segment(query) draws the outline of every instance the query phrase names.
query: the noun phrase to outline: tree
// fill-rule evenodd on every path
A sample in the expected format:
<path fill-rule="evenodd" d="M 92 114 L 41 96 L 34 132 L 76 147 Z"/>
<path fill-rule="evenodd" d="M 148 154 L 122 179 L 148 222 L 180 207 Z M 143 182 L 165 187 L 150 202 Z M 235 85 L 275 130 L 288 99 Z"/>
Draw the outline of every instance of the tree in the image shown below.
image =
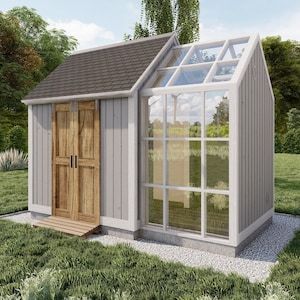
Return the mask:
<path fill-rule="evenodd" d="M 77 44 L 76 40 L 72 37 L 67 36 L 63 31 L 57 30 L 49 30 L 47 22 L 38 15 L 35 10 L 24 7 L 17 7 L 5 13 L 0 13 L 0 109 L 7 109 L 11 111 L 15 111 L 24 110 L 24 105 L 19 102 L 32 88 L 58 66 L 70 52 L 74 50 Z"/>
<path fill-rule="evenodd" d="M 283 42 L 280 36 L 274 36 L 265 38 L 262 42 L 264 51 L 272 84 L 275 97 L 275 128 L 277 133 L 285 133 L 287 130 L 287 112 L 292 108 L 296 108 L 300 109 L 300 42 L 288 40 Z"/>
<path fill-rule="evenodd" d="M 143 37 L 171 32 L 177 30 L 180 43 L 184 44 L 195 41 L 199 39 L 199 0 L 142 0 L 142 13 L 141 22 L 136 22 L 133 37 L 135 39 Z M 125 39 L 131 39 L 131 35 L 125 35 Z"/>
<path fill-rule="evenodd" d="M 300 127 L 300 110 L 295 108 L 293 108 L 289 110 L 287 114 L 287 128 L 288 130 L 295 129 L 299 129 Z M 300 144 L 300 141 L 299 142 Z"/>
<path fill-rule="evenodd" d="M 7 143 L 6 147 L 9 149 L 16 149 L 25 152 L 27 152 L 26 139 L 26 133 L 24 129 L 22 127 L 18 126 L 15 126 L 9 130 L 7 138 Z"/>

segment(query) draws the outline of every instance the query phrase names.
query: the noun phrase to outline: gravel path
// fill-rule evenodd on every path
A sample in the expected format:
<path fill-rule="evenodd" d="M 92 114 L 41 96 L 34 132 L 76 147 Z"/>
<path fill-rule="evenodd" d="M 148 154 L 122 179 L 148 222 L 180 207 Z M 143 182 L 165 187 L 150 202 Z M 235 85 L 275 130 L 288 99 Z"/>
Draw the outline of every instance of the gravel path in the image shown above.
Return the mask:
<path fill-rule="evenodd" d="M 273 223 L 240 254 L 239 257 L 235 258 L 214 254 L 199 250 L 170 245 L 160 243 L 152 241 L 141 240 L 143 239 L 133 241 L 119 238 L 107 235 L 93 235 L 88 240 L 98 241 L 105 245 L 113 245 L 121 243 L 129 244 L 136 250 L 159 256 L 162 260 L 179 262 L 185 265 L 195 267 L 209 267 L 227 274 L 233 272 L 248 278 L 251 282 L 264 281 L 269 275 L 271 267 L 276 263 L 277 255 L 294 236 L 294 231 L 300 228 L 300 218 L 288 215 L 280 214 L 274 214 Z M 32 223 L 36 220 L 32 219 L 30 213 L 27 212 L 3 217 L 1 218 L 22 223 Z"/>

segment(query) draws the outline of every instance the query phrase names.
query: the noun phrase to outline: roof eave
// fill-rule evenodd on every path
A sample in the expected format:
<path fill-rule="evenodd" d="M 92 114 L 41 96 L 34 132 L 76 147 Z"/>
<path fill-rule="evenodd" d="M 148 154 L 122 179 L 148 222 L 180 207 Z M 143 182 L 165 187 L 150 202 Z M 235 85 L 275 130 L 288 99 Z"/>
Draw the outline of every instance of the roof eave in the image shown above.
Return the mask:
<path fill-rule="evenodd" d="M 85 94 L 73 95 L 54 97 L 39 98 L 33 99 L 25 99 L 20 101 L 26 105 L 46 104 L 53 103 L 61 103 L 67 101 L 73 100 L 80 101 L 84 101 L 96 99 L 116 98 L 117 97 L 128 97 L 132 94 L 130 90 L 125 90 L 121 91 L 117 91 L 109 92 L 97 93 Z"/>

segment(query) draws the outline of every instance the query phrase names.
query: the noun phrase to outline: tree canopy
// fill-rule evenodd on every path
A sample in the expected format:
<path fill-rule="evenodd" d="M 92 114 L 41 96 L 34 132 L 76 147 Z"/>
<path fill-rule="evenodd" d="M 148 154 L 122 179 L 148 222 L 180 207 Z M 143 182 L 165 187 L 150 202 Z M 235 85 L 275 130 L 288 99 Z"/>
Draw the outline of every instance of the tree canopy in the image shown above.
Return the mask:
<path fill-rule="evenodd" d="M 142 0 L 142 8 L 141 21 L 136 23 L 133 35 L 125 35 L 125 39 L 133 39 L 171 32 L 175 30 L 178 32 L 179 41 L 183 44 L 195 41 L 199 39 L 199 0 Z"/>
<path fill-rule="evenodd" d="M 15 111 L 25 110 L 20 101 L 34 86 L 44 78 L 60 64 L 68 54 L 76 48 L 77 44 L 75 38 L 67 36 L 63 30 L 48 29 L 48 24 L 34 9 L 30 9 L 26 7 L 16 7 L 4 13 L 0 13 L 0 109 Z"/>
<path fill-rule="evenodd" d="M 263 47 L 273 88 L 275 99 L 275 120 L 276 132 L 281 133 L 285 133 L 287 129 L 287 112 L 292 108 L 296 108 L 300 109 L 300 43 L 297 41 L 293 41 L 289 40 L 283 41 L 280 36 L 273 36 L 263 39 Z"/>

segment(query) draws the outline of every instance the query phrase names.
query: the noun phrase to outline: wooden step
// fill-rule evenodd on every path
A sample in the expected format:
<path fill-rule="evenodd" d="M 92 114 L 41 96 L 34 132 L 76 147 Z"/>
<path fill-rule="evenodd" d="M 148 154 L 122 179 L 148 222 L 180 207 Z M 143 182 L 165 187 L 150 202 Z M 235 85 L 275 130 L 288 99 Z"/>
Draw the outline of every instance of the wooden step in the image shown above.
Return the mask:
<path fill-rule="evenodd" d="M 59 217 L 51 216 L 35 223 L 33 226 L 36 227 L 41 227 L 51 229 L 68 234 L 83 237 L 85 237 L 90 234 L 94 232 L 98 229 L 99 225 L 92 224 L 80 221 L 76 221 L 65 218 Z"/>

